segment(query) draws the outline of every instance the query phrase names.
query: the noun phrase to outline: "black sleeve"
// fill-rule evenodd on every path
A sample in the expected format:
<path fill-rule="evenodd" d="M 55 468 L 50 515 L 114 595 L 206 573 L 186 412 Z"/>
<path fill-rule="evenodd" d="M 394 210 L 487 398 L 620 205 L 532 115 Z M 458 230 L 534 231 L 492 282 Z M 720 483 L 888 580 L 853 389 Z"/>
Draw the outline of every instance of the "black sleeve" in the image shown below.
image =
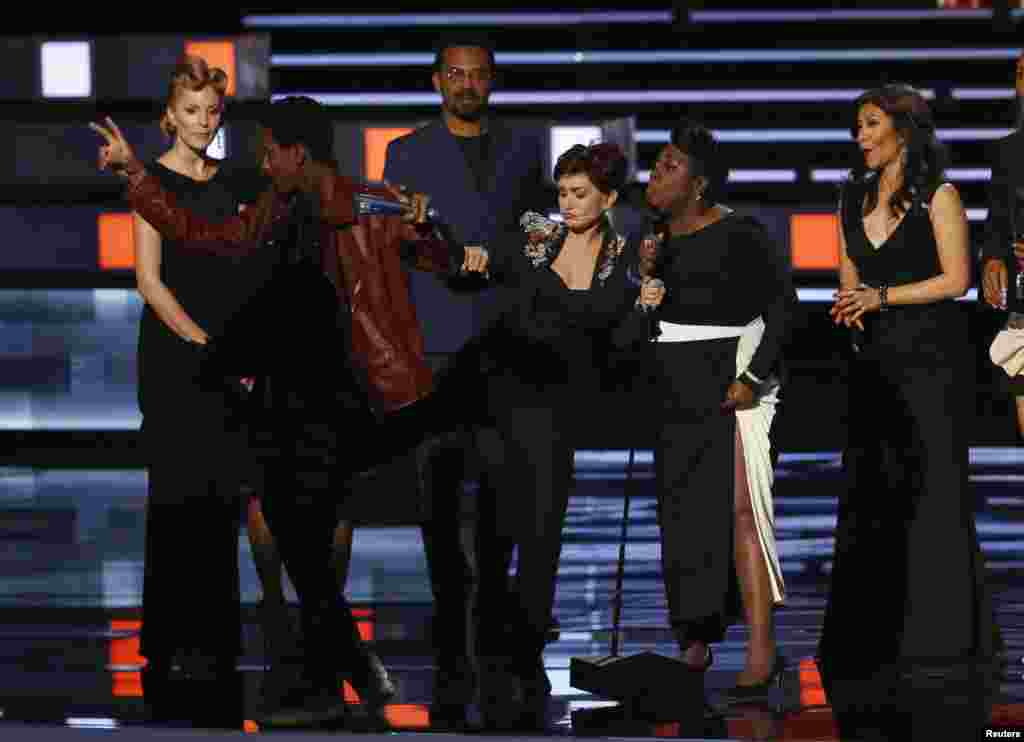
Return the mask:
<path fill-rule="evenodd" d="M 616 270 L 617 290 L 621 298 L 616 310 L 617 319 L 612 328 L 611 339 L 612 346 L 619 349 L 649 342 L 655 333 L 655 311 L 645 311 L 638 303 L 642 280 L 640 276 L 640 247 L 643 237 L 642 233 L 636 232 L 629 238 L 620 263 Z"/>
<path fill-rule="evenodd" d="M 776 367 L 783 346 L 790 334 L 798 299 L 793 285 L 790 267 L 781 252 L 764 229 L 759 226 L 750 232 L 755 243 L 751 248 L 763 259 L 757 262 L 761 270 L 750 272 L 763 287 L 761 315 L 765 324 L 763 337 L 748 367 L 751 374 L 762 380 L 766 380 Z"/>
<path fill-rule="evenodd" d="M 520 229 L 505 231 L 484 246 L 488 253 L 488 272 L 490 285 L 501 285 L 512 286 L 521 284 L 531 271 L 536 269 L 528 253 L 528 236 Z"/>
<path fill-rule="evenodd" d="M 1013 232 L 1012 196 L 1013 190 L 1013 182 L 1006 153 L 1009 148 L 998 142 L 991 155 L 992 175 L 989 190 L 989 211 L 985 226 L 981 250 L 981 261 L 992 258 L 1009 261 Z"/>

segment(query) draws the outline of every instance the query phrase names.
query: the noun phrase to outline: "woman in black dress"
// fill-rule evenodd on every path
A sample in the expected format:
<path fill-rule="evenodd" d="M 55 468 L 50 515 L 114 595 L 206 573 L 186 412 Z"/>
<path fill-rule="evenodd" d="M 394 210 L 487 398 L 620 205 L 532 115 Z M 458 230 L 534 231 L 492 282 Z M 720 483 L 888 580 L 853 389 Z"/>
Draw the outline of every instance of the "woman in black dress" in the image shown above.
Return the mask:
<path fill-rule="evenodd" d="M 781 346 L 787 334 L 795 298 L 786 259 L 757 220 L 741 215 L 716 200 L 727 173 L 712 134 L 700 124 L 684 120 L 672 132 L 671 142 L 659 154 L 647 190 L 647 203 L 665 216 L 665 232 L 643 250 L 645 261 L 654 263 L 648 271 L 665 282 L 663 291 L 645 288 L 642 303 L 655 305 L 660 333 L 653 354 L 656 381 L 650 406 L 660 412 L 655 455 L 663 570 L 670 620 L 686 664 L 695 671 L 705 671 L 713 662 L 710 644 L 723 641 L 726 628 L 737 616 L 741 598 L 751 636 L 745 665 L 732 692 L 741 696 L 764 692 L 782 670 L 774 639 L 771 610 L 785 595 L 772 530 L 770 431 Z M 738 415 L 754 416 L 738 427 Z"/>
<path fill-rule="evenodd" d="M 245 292 L 247 272 L 240 269 L 238 259 L 182 250 L 178 244 L 163 241 L 156 230 L 136 214 L 134 221 L 137 287 L 145 302 L 140 327 L 138 351 L 138 394 L 143 420 L 141 432 L 148 474 L 141 653 L 149 662 L 143 673 L 144 696 L 155 720 L 190 719 L 199 725 L 238 727 L 241 723 L 241 682 L 235 666 L 241 649 L 238 561 L 240 460 L 246 442 L 232 418 L 230 392 L 221 381 L 207 382 L 200 377 L 201 348 L 210 336 L 216 335 Z M 210 220 L 224 220 L 238 213 L 245 175 L 205 154 L 221 124 L 227 80 L 222 69 L 210 69 L 200 57 L 185 57 L 174 68 L 161 128 L 174 143 L 150 168 L 177 200 Z"/>
<path fill-rule="evenodd" d="M 935 722 L 933 732 L 946 739 L 960 739 L 953 724 L 966 724 L 961 733 L 982 722 L 983 708 L 956 698 L 957 679 L 970 679 L 961 687 L 981 688 L 1000 645 L 975 527 L 973 500 L 968 491 L 968 444 L 971 353 L 964 314 L 953 300 L 965 293 L 971 281 L 966 218 L 956 188 L 943 180 L 943 159 L 930 110 L 922 96 L 909 86 L 890 85 L 865 93 L 856 101 L 854 134 L 863 157 L 845 187 L 840 205 L 841 229 L 840 288 L 831 312 L 836 323 L 853 329 L 857 352 L 849 372 L 849 438 L 844 460 L 849 486 L 840 501 L 831 587 L 819 651 L 819 665 L 827 693 L 839 719 L 856 734 L 886 738 L 912 731 L 892 724 Z M 937 672 L 939 693 L 921 710 L 916 692 L 926 690 Z"/>
<path fill-rule="evenodd" d="M 503 309 L 499 323 L 461 351 L 447 379 L 439 379 L 439 388 L 458 394 L 474 383 L 487 400 L 486 408 L 502 438 L 503 461 L 496 464 L 503 473 L 497 495 L 494 552 L 509 555 L 518 547 L 517 575 L 509 592 L 505 569 L 481 574 L 478 650 L 481 664 L 481 706 L 488 727 L 521 728 L 542 726 L 550 687 L 541 655 L 551 625 L 562 532 L 573 476 L 574 426 L 593 419 L 593 410 L 598 407 L 613 337 L 626 338 L 632 331 L 646 337 L 648 322 L 637 309 L 636 249 L 613 229 L 605 212 L 614 204 L 626 173 L 625 158 L 615 145 L 574 146 L 558 159 L 555 170 L 562 224 L 528 212 L 521 221 L 523 229 L 487 246 L 487 264 L 472 263 L 473 270 L 485 270 L 500 292 Z"/>

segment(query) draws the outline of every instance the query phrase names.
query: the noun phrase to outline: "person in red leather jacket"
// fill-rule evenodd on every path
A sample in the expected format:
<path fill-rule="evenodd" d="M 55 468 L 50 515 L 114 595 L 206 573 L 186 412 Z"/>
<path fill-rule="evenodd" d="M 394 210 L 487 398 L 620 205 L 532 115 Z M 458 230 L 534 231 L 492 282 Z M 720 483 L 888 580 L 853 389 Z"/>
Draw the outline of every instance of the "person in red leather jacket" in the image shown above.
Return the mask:
<path fill-rule="evenodd" d="M 429 396 L 432 381 L 401 261 L 412 259 L 421 270 L 473 269 L 484 252 L 452 245 L 436 236 L 425 220 L 427 197 L 395 191 L 390 195 L 409 205 L 407 217 L 358 215 L 355 203 L 359 183 L 337 174 L 331 158 L 331 125 L 320 105 L 308 98 L 288 98 L 271 105 L 265 118 L 263 170 L 274 183 L 250 209 L 220 224 L 211 224 L 177 205 L 144 168 L 113 121 L 91 127 L 107 140 L 100 150 L 100 168 L 112 168 L 128 181 L 128 199 L 135 210 L 167 238 L 180 239 L 192 248 L 228 254 L 261 249 L 281 257 L 262 301 L 238 318 L 246 342 L 232 344 L 229 331 L 206 352 L 228 371 L 247 374 L 255 354 L 267 383 L 267 405 L 275 439 L 263 508 L 300 601 L 306 649 L 304 683 L 263 721 L 274 726 L 305 725 L 337 720 L 345 714 L 337 691 L 339 672 L 350 678 L 358 690 L 373 687 L 375 669 L 369 662 L 344 597 L 339 594 L 329 560 L 338 498 L 348 474 L 371 467 L 419 440 L 423 420 L 409 425 L 379 425 L 380 420 L 409 421 L 417 415 L 415 403 Z"/>

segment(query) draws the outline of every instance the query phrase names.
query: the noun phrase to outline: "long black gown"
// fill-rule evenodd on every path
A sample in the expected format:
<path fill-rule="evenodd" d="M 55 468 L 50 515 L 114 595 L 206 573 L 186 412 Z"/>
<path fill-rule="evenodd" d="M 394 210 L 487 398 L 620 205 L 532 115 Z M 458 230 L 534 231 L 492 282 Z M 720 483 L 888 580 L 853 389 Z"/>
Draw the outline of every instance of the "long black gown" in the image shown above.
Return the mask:
<path fill-rule="evenodd" d="M 839 718 L 855 725 L 923 724 L 925 718 L 978 721 L 972 714 L 985 712 L 953 689 L 980 688 L 991 679 L 986 673 L 1001 645 L 976 532 L 974 501 L 968 490 L 968 439 L 973 355 L 967 336 L 966 318 L 956 302 L 947 300 L 921 305 L 900 305 L 864 316 L 866 329 L 849 373 L 849 441 L 844 456 L 848 485 L 840 499 L 830 594 L 819 649 L 819 665 L 826 690 Z M 875 248 L 864 231 L 861 206 L 866 189 L 850 185 L 844 195 L 842 224 L 848 252 L 864 284 L 897 286 L 926 280 L 942 272 L 927 204 L 916 200 L 887 241 Z M 930 673 L 941 692 L 930 702 L 926 701 Z M 923 702 L 928 710 L 909 716 Z M 879 734 L 906 733 L 891 727 Z"/>
<path fill-rule="evenodd" d="M 141 316 L 138 349 L 138 398 L 143 417 L 142 442 L 148 473 L 141 654 L 149 659 L 151 671 L 145 677 L 147 700 L 158 706 L 168 695 L 161 692 L 160 677 L 170 665 L 215 667 L 215 674 L 232 673 L 241 648 L 238 557 L 240 514 L 239 485 L 246 440 L 238 418 L 233 412 L 231 392 L 221 379 L 206 381 L 200 377 L 201 348 L 178 337 L 147 304 Z M 191 318 L 213 338 L 241 302 L 259 272 L 256 259 L 227 257 L 182 249 L 178 242 L 162 241 L 160 278 Z M 196 181 L 155 162 L 148 167 L 180 204 L 216 222 L 236 215 L 240 201 L 249 200 L 260 183 L 253 173 L 224 165 L 209 181 Z"/>

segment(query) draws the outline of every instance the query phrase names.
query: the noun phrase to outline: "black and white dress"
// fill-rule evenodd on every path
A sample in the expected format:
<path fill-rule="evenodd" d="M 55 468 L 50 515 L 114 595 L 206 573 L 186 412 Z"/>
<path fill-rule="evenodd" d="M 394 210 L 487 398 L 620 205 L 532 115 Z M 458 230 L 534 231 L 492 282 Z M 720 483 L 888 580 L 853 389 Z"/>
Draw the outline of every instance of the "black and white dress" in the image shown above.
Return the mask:
<path fill-rule="evenodd" d="M 739 595 L 733 560 L 734 476 L 735 435 L 738 426 L 744 445 L 747 471 L 759 535 L 771 579 L 774 600 L 780 603 L 785 593 L 775 545 L 771 499 L 772 469 L 769 434 L 779 388 L 777 374 L 781 347 L 789 327 L 795 297 L 786 260 L 757 220 L 731 213 L 691 234 L 670 236 L 660 247 L 657 273 L 665 283 L 666 297 L 655 313 L 661 332 L 653 348 L 655 375 L 651 408 L 660 411 L 655 457 L 663 570 L 670 620 L 680 642 L 719 642 L 739 611 Z M 750 410 L 725 415 L 720 407 L 730 385 L 742 370 L 765 382 L 758 404 Z"/>

